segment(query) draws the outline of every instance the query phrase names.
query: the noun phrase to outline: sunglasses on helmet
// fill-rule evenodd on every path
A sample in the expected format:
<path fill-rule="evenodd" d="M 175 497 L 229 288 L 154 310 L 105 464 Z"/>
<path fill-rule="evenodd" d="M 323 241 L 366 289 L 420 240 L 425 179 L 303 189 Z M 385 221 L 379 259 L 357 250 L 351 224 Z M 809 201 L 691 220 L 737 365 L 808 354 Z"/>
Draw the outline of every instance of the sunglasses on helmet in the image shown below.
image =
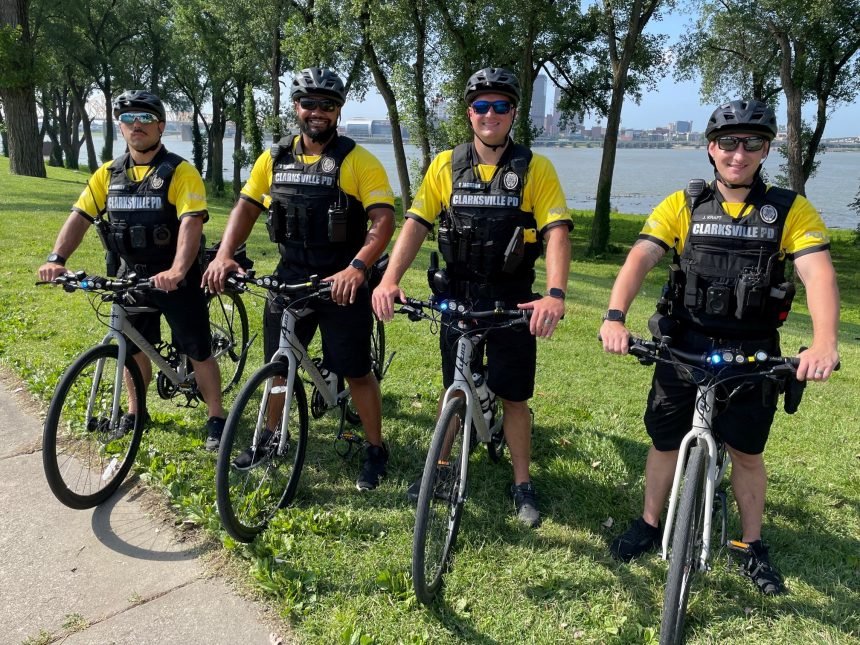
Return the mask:
<path fill-rule="evenodd" d="M 503 115 L 509 113 L 514 105 L 510 101 L 504 100 L 487 101 L 485 100 L 477 100 L 472 103 L 471 106 L 475 113 L 481 115 L 487 114 L 491 107 L 497 115 Z"/>
<path fill-rule="evenodd" d="M 724 151 L 732 151 L 736 150 L 739 144 L 742 144 L 745 151 L 752 152 L 761 150 L 766 138 L 759 136 L 742 137 L 732 136 L 721 136 L 716 139 L 718 147 Z"/>
<path fill-rule="evenodd" d="M 308 111 L 312 111 L 318 108 L 322 111 L 327 113 L 335 111 L 337 107 L 337 103 L 330 99 L 301 98 L 298 103 L 302 109 Z"/>
<path fill-rule="evenodd" d="M 126 112 L 119 115 L 118 119 L 122 124 L 131 125 L 137 120 L 142 125 L 148 125 L 156 122 L 159 120 L 157 115 L 147 112 Z"/>

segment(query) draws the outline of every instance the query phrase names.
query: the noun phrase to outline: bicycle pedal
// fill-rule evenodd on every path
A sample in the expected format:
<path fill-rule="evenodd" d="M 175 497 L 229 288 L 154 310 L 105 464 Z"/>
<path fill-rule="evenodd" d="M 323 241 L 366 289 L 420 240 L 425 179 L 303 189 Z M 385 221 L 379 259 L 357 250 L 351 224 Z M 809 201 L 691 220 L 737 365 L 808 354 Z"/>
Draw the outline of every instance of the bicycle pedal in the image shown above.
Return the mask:
<path fill-rule="evenodd" d="M 750 553 L 750 544 L 737 540 L 729 540 L 727 544 L 730 551 L 732 551 L 743 554 L 746 554 Z"/>

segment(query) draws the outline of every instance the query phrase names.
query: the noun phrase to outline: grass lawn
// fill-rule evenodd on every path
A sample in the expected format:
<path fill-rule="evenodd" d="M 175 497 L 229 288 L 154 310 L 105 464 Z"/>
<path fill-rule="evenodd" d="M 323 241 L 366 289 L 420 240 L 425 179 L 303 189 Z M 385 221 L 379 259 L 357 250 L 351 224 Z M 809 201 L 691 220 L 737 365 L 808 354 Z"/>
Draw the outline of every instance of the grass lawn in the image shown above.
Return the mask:
<path fill-rule="evenodd" d="M 578 213 L 565 319 L 553 339 L 539 342 L 532 472 L 545 520 L 537 531 L 517 524 L 505 491 L 512 477 L 508 460 L 493 466 L 480 450 L 473 457 L 471 497 L 464 514 L 454 564 L 441 600 L 429 610 L 415 604 L 409 574 L 414 511 L 403 492 L 422 467 L 441 385 L 436 337 L 429 326 L 399 317 L 386 327 L 388 349 L 398 351 L 383 384 L 384 433 L 392 451 L 388 478 L 377 492 L 361 495 L 353 488 L 359 460 L 339 458 L 333 447 L 337 421 L 332 415 L 311 422 L 310 443 L 297 499 L 253 545 L 236 545 L 221 531 L 214 507 L 214 456 L 202 450 L 205 410 L 181 408 L 160 400 L 152 387 L 148 398 L 154 419 L 135 466 L 142 479 L 163 491 L 178 520 L 196 521 L 239 565 L 240 575 L 284 615 L 301 641 L 312 643 L 656 643 L 666 566 L 655 554 L 625 566 L 610 558 L 607 543 L 640 511 L 647 440 L 641 420 L 651 372 L 632 359 L 603 354 L 595 338 L 613 279 L 643 220 L 632 216 L 613 216 L 613 252 L 602 259 L 583 260 L 589 219 Z M 832 245 L 843 297 L 841 344 L 843 368 L 829 383 L 810 385 L 797 415 L 778 413 L 766 454 L 770 477 L 764 534 L 791 593 L 776 599 L 764 599 L 737 571 L 725 552 L 715 552 L 711 574 L 698 579 L 689 605 L 688 640 L 693 643 L 860 643 L 860 445 L 857 402 L 860 323 L 860 250 L 847 232 L 840 232 Z M 3 216 L 0 263 L 0 363 L 18 373 L 34 395 L 47 403 L 60 374 L 78 352 L 100 340 L 104 332 L 84 295 L 34 285 L 36 273 L 88 175 L 49 167 L 45 181 L 8 175 L 8 160 L 0 158 L 0 210 Z M 782 336 L 786 353 L 811 342 L 810 318 L 801 292 Z M 629 315 L 631 329 L 643 334 L 665 273 L 654 270 Z M 260 219 L 248 247 L 260 273 L 274 269 L 276 254 Z M 69 263 L 71 269 L 103 270 L 103 253 L 93 231 Z M 408 295 L 425 298 L 428 243 L 403 283 Z M 222 200 L 213 202 L 206 235 L 214 241 L 222 230 L 231 204 Z M 261 329 L 259 303 L 248 299 L 252 331 Z M 261 363 L 259 337 L 246 375 Z M 732 505 L 730 536 L 741 537 Z"/>

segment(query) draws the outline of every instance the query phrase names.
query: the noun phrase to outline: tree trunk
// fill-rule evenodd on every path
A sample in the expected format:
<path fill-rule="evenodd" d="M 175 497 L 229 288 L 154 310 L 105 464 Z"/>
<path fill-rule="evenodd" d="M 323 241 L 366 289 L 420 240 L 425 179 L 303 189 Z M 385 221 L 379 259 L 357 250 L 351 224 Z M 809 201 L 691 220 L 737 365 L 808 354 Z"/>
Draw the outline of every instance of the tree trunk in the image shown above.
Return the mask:
<path fill-rule="evenodd" d="M 199 110 L 195 104 L 193 111 L 192 130 L 192 151 L 193 163 L 198 172 L 202 175 L 204 168 L 204 160 L 206 156 L 204 149 L 204 142 L 199 123 Z"/>
<path fill-rule="evenodd" d="M 14 174 L 37 177 L 45 177 L 46 173 L 37 119 L 34 82 L 33 44 L 29 27 L 28 0 L 4 0 L 0 5 L 0 26 L 20 30 L 18 37 L 14 42 L 10 43 L 11 49 L 8 54 L 14 56 L 22 69 L 17 76 L 18 82 L 11 81 L 9 86 L 0 86 L 0 97 L 5 111 L 6 125 L 10 163 L 10 171 Z"/>
<path fill-rule="evenodd" d="M 611 193 L 618 136 L 620 126 L 624 95 L 625 74 L 623 78 L 613 83 L 612 95 L 607 120 L 606 132 L 603 143 L 602 157 L 597 189 L 595 209 L 588 252 L 590 255 L 604 253 L 609 245 L 610 229 Z"/>
<path fill-rule="evenodd" d="M 114 157 L 113 147 L 115 136 L 112 111 L 112 86 L 109 75 L 106 75 L 103 93 L 106 109 L 103 129 L 104 143 L 101 153 L 101 162 L 111 161 Z"/>
<path fill-rule="evenodd" d="M 416 142 L 421 151 L 421 159 L 420 176 L 424 176 L 431 162 L 432 153 L 429 138 L 429 119 L 427 109 L 427 100 L 425 80 L 426 68 L 427 24 L 427 9 L 425 0 L 418 0 L 412 6 L 411 15 L 416 41 L 416 62 L 413 68 L 414 76 L 414 91 L 416 110 L 416 119 L 417 125 L 415 135 Z"/>
<path fill-rule="evenodd" d="M 277 20 L 272 32 L 272 55 L 270 59 L 270 66 L 269 71 L 271 83 L 273 122 L 272 139 L 273 143 L 279 141 L 281 137 L 281 98 L 280 75 L 282 64 L 281 33 L 280 24 L 279 20 L 281 12 L 277 11 Z M 275 5 L 280 8 L 280 1 Z"/>
<path fill-rule="evenodd" d="M 211 179 L 213 186 L 213 191 L 216 196 L 222 196 L 224 192 L 223 155 L 223 142 L 225 126 L 224 103 L 224 93 L 221 87 L 215 88 L 213 83 L 212 104 L 212 120 L 209 130 L 209 168 L 207 168 L 207 176 Z"/>
<path fill-rule="evenodd" d="M 83 136 L 87 152 L 87 159 L 89 171 L 92 173 L 98 169 L 98 163 L 95 149 L 92 137 L 90 119 L 86 111 L 85 100 L 85 92 L 82 87 L 78 87 L 72 78 L 69 78 L 70 92 L 73 106 L 80 119 L 80 123 L 83 129 Z M 72 132 L 72 136 L 77 137 L 77 128 Z M 67 75 L 70 76 L 71 72 L 67 68 Z"/>
<path fill-rule="evenodd" d="M 0 149 L 2 149 L 2 155 L 8 158 L 9 154 L 8 149 L 8 138 L 5 126 L 5 121 L 3 111 L 4 110 L 0 109 Z"/>
<path fill-rule="evenodd" d="M 237 87 L 237 95 L 235 113 L 235 133 L 233 151 L 233 175 L 232 180 L 233 196 L 234 200 L 238 198 L 242 186 L 241 179 L 241 159 L 243 135 L 243 129 L 244 119 L 243 115 L 245 96 L 245 83 L 240 81 Z"/>

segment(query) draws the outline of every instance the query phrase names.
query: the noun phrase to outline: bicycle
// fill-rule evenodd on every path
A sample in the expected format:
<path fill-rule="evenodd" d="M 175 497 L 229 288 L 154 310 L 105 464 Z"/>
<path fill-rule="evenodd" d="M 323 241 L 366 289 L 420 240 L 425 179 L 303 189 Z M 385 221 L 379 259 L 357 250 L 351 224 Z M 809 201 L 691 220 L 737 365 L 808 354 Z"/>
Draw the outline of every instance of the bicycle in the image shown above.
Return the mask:
<path fill-rule="evenodd" d="M 687 602 L 695 574 L 709 571 L 715 501 L 719 508 L 720 527 L 719 546 L 740 549 L 742 544 L 727 539 L 727 513 L 726 492 L 721 486 L 731 459 L 721 438 L 712 428 L 718 389 L 733 381 L 740 381 L 737 387 L 728 390 L 728 400 L 752 379 L 770 379 L 785 384 L 786 395 L 785 410 L 791 414 L 797 409 L 805 382 L 800 382 L 793 378 L 800 358 L 771 356 L 762 350 L 750 354 L 734 349 L 715 349 L 705 353 L 690 353 L 670 346 L 671 339 L 665 337 L 658 341 L 630 338 L 629 352 L 646 365 L 659 361 L 686 368 L 697 389 L 692 428 L 683 438 L 679 450 L 661 547 L 661 559 L 669 561 L 660 634 L 660 645 L 683 642 Z M 740 373 L 726 368 L 747 367 Z"/>
<path fill-rule="evenodd" d="M 454 301 L 424 301 L 408 298 L 396 312 L 407 314 L 412 321 L 424 319 L 458 329 L 460 333 L 457 344 L 454 381 L 446 391 L 425 462 L 418 498 L 412 556 L 412 575 L 414 591 L 419 601 L 426 605 L 431 604 L 442 586 L 444 576 L 449 570 L 465 502 L 468 498 L 468 469 L 471 452 L 477 443 L 486 443 L 489 457 L 493 463 L 499 462 L 504 446 L 503 415 L 498 413 L 496 396 L 488 389 L 484 376 L 486 364 L 473 373 L 471 365 L 476 349 L 492 330 L 519 325 L 527 325 L 530 312 L 522 310 L 505 310 L 500 307 L 487 311 L 473 311 L 467 303 Z"/>
<path fill-rule="evenodd" d="M 249 542 L 264 529 L 277 511 L 290 503 L 295 495 L 304 461 L 308 429 L 308 411 L 317 419 L 327 411 L 337 408 L 340 412 L 338 433 L 334 441 L 336 453 L 346 459 L 363 440 L 360 435 L 345 424 L 359 424 L 358 415 L 349 407 L 350 395 L 342 377 L 321 368 L 319 359 L 311 358 L 307 349 L 297 338 L 295 330 L 297 321 L 313 312 L 308 304 L 311 299 L 328 297 L 331 289 L 314 275 L 308 283 L 284 284 L 275 276 L 256 277 L 251 273 L 244 275 L 234 274 L 227 281 L 238 288 L 249 291 L 251 285 L 273 292 L 283 305 L 279 348 L 269 361 L 253 374 L 239 392 L 227 420 L 219 451 L 216 472 L 217 507 L 225 530 L 236 540 Z M 381 321 L 375 320 L 371 346 L 373 371 L 379 381 L 383 378 L 394 354 L 384 361 L 384 332 Z M 302 379 L 297 377 L 300 366 L 313 389 L 309 407 Z"/>
<path fill-rule="evenodd" d="M 59 284 L 67 292 L 82 291 L 90 295 L 90 303 L 98 318 L 109 330 L 101 342 L 80 354 L 66 370 L 58 383 L 49 405 L 43 432 L 43 466 L 49 486 L 59 501 L 73 509 L 87 509 L 101 504 L 113 494 L 128 474 L 139 447 L 145 423 L 143 414 L 136 414 L 132 431 L 127 434 L 120 428 L 121 418 L 134 399 L 137 410 L 145 410 L 146 393 L 140 371 L 129 351 L 127 337 L 160 369 L 156 379 L 158 395 L 164 399 L 185 396 L 184 407 L 194 407 L 202 400 L 189 359 L 169 343 L 163 342 L 154 347 L 144 338 L 129 319 L 130 314 L 157 312 L 157 308 L 137 304 L 139 295 L 155 290 L 150 279 L 142 279 L 132 274 L 125 278 L 109 279 L 80 272 L 64 275 L 44 284 Z M 247 313 L 237 291 L 209 296 L 210 315 L 215 314 L 211 323 L 213 355 L 221 367 L 226 391 L 233 387 L 241 377 L 249 346 Z M 124 386 L 124 369 L 133 384 L 131 392 Z M 110 303 L 110 314 L 103 313 L 102 306 Z"/>

